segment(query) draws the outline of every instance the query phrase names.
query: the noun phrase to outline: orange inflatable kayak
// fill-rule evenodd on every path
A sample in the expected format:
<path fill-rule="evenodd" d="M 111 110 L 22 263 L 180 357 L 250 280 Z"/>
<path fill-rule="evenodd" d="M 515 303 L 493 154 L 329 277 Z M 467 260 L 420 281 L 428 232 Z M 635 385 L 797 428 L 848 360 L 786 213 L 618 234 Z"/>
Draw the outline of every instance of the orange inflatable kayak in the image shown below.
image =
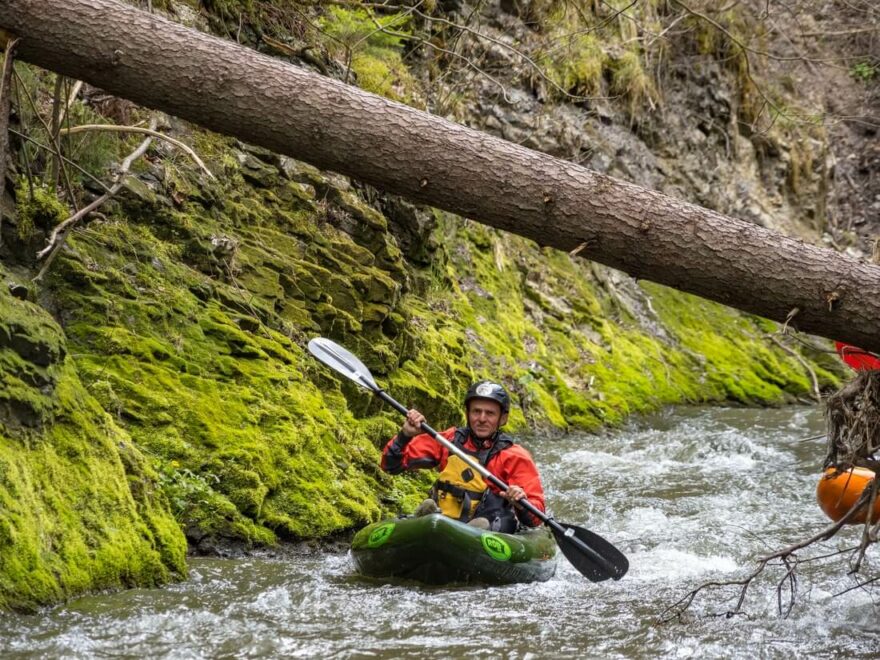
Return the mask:
<path fill-rule="evenodd" d="M 866 468 L 856 467 L 846 471 L 840 472 L 833 468 L 828 468 L 820 479 L 816 491 L 817 500 L 822 511 L 833 521 L 838 521 L 846 514 L 859 498 L 865 488 L 873 479 L 875 475 L 873 471 Z M 864 523 L 866 519 L 867 507 L 866 507 L 849 520 L 847 524 L 853 524 Z M 878 494 L 871 519 L 875 521 L 880 521 L 880 494 Z"/>

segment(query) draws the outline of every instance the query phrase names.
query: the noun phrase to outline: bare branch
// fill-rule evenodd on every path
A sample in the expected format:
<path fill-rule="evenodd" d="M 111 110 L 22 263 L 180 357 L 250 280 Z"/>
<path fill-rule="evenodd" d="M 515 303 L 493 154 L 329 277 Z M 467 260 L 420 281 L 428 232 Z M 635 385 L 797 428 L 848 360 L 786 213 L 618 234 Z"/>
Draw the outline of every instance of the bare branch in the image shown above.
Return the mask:
<path fill-rule="evenodd" d="M 415 14 L 436 23 L 449 26 L 463 33 L 471 34 L 478 38 L 497 45 L 513 53 L 522 60 L 544 80 L 564 96 L 576 101 L 589 100 L 595 98 L 571 94 L 550 78 L 537 63 L 522 51 L 500 39 L 496 38 L 464 25 L 442 18 L 430 16 L 414 9 Z M 431 42 L 419 38 L 423 43 L 435 47 Z M 630 7 L 638 0 L 634 0 Z"/>
<path fill-rule="evenodd" d="M 794 357 L 804 368 L 809 374 L 811 378 L 813 388 L 812 393 L 815 400 L 821 403 L 822 399 L 817 376 L 814 370 L 807 360 L 796 351 L 790 347 L 784 344 L 772 335 L 766 336 L 776 345 Z"/>
<path fill-rule="evenodd" d="M 114 177 L 114 181 L 109 191 L 55 227 L 52 232 L 47 246 L 37 254 L 37 259 L 48 258 L 44 265 L 33 281 L 40 281 L 44 275 L 55 255 L 63 244 L 66 237 L 73 225 L 81 219 L 96 209 L 113 196 L 123 187 L 124 178 L 134 161 L 141 157 L 149 147 L 153 139 L 157 122 L 155 118 L 151 122 L 148 137 L 130 154 L 123 160 Z"/>
<path fill-rule="evenodd" d="M 834 31 L 823 31 L 803 32 L 799 36 L 806 37 L 845 36 L 868 33 L 880 33 L 880 26 L 875 25 L 873 26 Z"/>
<path fill-rule="evenodd" d="M 86 170 L 74 161 L 62 155 L 64 162 L 72 167 L 101 187 L 106 191 L 111 190 L 105 183 L 91 173 Z M 31 137 L 14 129 L 8 129 L 11 133 L 33 144 L 39 148 L 54 154 L 54 150 L 50 146 L 46 145 Z"/>
<path fill-rule="evenodd" d="M 76 199 L 73 191 L 73 187 L 68 173 L 63 161 L 59 138 L 41 115 L 36 102 L 28 92 L 26 86 L 16 71 L 15 76 L 17 83 L 16 89 L 22 90 L 31 107 L 34 114 L 45 130 L 53 147 L 52 153 L 59 159 L 61 172 L 63 173 L 67 194 L 71 205 L 76 209 Z"/>
<path fill-rule="evenodd" d="M 837 521 L 822 530 L 811 537 L 793 544 L 764 557 L 759 558 L 760 561 L 765 563 L 773 559 L 789 555 L 814 543 L 826 540 L 831 538 L 859 512 L 863 508 L 867 501 L 870 493 L 865 491 L 846 514 Z"/>
<path fill-rule="evenodd" d="M 667 607 L 658 618 L 658 623 L 667 623 L 675 619 L 679 619 L 692 604 L 698 594 L 709 589 L 736 586 L 740 587 L 738 600 L 734 608 L 725 612 L 723 616 L 730 617 L 741 614 L 748 590 L 753 582 L 775 560 L 780 560 L 786 571 L 777 584 L 777 609 L 780 615 L 786 617 L 791 613 L 797 594 L 797 569 L 800 564 L 841 554 L 841 550 L 833 553 L 801 560 L 794 553 L 817 542 L 826 540 L 832 537 L 856 515 L 860 512 L 870 499 L 872 489 L 866 489 L 859 498 L 841 519 L 821 530 L 812 536 L 757 559 L 758 565 L 751 573 L 742 578 L 725 581 L 711 581 L 701 584 Z M 789 598 L 783 603 L 783 591 L 787 583 L 789 587 Z"/>
<path fill-rule="evenodd" d="M 739 48 L 742 53 L 746 77 L 761 97 L 763 101 L 762 107 L 755 116 L 759 118 L 768 104 L 776 112 L 776 116 L 772 117 L 771 124 L 765 131 L 769 130 L 779 116 L 795 119 L 771 99 L 767 95 L 759 84 L 755 81 L 752 71 L 752 64 L 748 53 L 754 53 L 772 57 L 771 54 L 753 49 L 745 44 L 722 25 L 714 19 L 707 15 L 691 8 L 681 0 L 671 0 L 676 4 L 680 6 L 687 12 L 712 26 L 723 34 L 735 45 Z M 802 57 L 783 58 L 801 62 Z"/>
<path fill-rule="evenodd" d="M 777 610 L 783 618 L 787 618 L 794 607 L 797 596 L 797 568 L 799 563 L 798 558 L 794 555 L 782 557 L 782 560 L 787 570 L 777 586 Z M 785 608 L 783 605 L 783 591 L 787 582 L 789 586 L 789 596 Z"/>
<path fill-rule="evenodd" d="M 58 187 L 58 178 L 63 165 L 61 158 L 61 152 L 59 136 L 59 132 L 61 125 L 62 106 L 66 99 L 62 100 L 65 77 L 59 74 L 55 78 L 55 82 L 53 94 L 52 111 L 50 129 L 50 139 L 53 143 L 57 143 L 59 148 L 55 157 L 52 161 L 48 172 L 53 190 Z"/>
<path fill-rule="evenodd" d="M 29 192 L 29 199 L 33 199 L 34 195 L 33 174 L 27 148 L 20 149 L 26 172 L 26 176 Z M 16 103 L 19 108 L 22 108 L 21 93 L 21 86 L 17 84 L 14 87 L 16 99 Z"/>
<path fill-rule="evenodd" d="M 866 515 L 866 520 L 863 529 L 862 537 L 857 556 L 850 573 L 857 573 L 859 570 L 864 559 L 867 548 L 872 543 L 871 532 L 872 518 L 874 511 L 874 507 L 878 493 L 878 486 L 880 482 L 876 477 L 871 482 L 870 493 Z"/>
<path fill-rule="evenodd" d="M 845 594 L 849 592 L 866 586 L 875 582 L 880 581 L 880 576 L 876 576 L 872 578 L 862 582 L 858 582 L 855 585 L 837 593 L 833 594 L 833 597 L 837 597 L 841 595 Z"/>
<path fill-rule="evenodd" d="M 503 97 L 507 103 L 512 103 L 506 88 L 502 82 L 488 73 L 467 57 L 456 52 L 446 49 L 435 44 L 428 40 L 412 35 L 393 31 L 380 26 L 377 31 L 380 31 L 391 36 L 403 37 L 409 39 L 413 39 L 440 52 L 450 55 L 465 62 L 468 66 L 472 68 L 479 74 L 485 77 L 498 86 L 501 91 Z M 371 16 L 374 24 L 379 25 L 375 18 Z"/>
<path fill-rule="evenodd" d="M 194 151 L 186 144 L 153 129 L 135 126 L 121 126 L 109 124 L 89 124 L 87 125 L 81 125 L 69 128 L 61 129 L 60 134 L 67 135 L 88 131 L 120 132 L 127 133 L 137 133 L 149 135 L 167 142 L 179 148 L 190 156 L 196 163 L 211 179 L 216 179 L 204 163 Z"/>
<path fill-rule="evenodd" d="M 62 124 L 66 122 L 68 118 L 68 111 L 73 104 L 83 86 L 83 81 L 76 81 L 67 95 L 66 101 L 63 107 L 60 119 Z"/>
<path fill-rule="evenodd" d="M 350 45 L 352 51 L 356 49 L 362 44 L 366 42 L 373 36 L 381 32 L 384 32 L 385 28 L 389 28 L 394 27 L 394 22 L 401 22 L 414 12 L 417 12 L 418 7 L 425 1 L 420 0 L 416 4 L 408 8 L 402 13 L 392 19 L 387 26 L 383 26 L 375 17 L 372 12 L 368 10 L 369 15 L 376 28 L 362 37 L 357 41 Z"/>

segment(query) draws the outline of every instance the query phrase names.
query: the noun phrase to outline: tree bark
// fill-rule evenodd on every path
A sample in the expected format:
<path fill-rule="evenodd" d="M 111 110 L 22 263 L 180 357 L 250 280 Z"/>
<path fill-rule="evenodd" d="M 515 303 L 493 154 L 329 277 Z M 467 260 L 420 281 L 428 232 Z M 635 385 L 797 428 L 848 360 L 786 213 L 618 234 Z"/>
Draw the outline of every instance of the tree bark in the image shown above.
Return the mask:
<path fill-rule="evenodd" d="M 580 247 L 580 255 L 626 272 L 782 322 L 805 331 L 880 352 L 880 267 L 845 256 L 522 147 L 371 94 L 112 0 L 0 0 L 0 26 L 20 35 L 19 58 L 89 83 L 118 95 L 326 169 L 337 171 L 418 202 L 429 204 L 568 252 Z"/>
<path fill-rule="evenodd" d="M 17 41 L 14 37 L 5 42 L 5 52 L 2 67 L 0 67 L 0 196 L 4 192 L 6 179 L 7 165 L 9 150 L 9 122 L 11 109 L 13 66 Z M 0 232 L 0 242 L 2 242 L 2 232 Z M 2 215 L 0 215 L 0 223 L 2 223 Z"/>

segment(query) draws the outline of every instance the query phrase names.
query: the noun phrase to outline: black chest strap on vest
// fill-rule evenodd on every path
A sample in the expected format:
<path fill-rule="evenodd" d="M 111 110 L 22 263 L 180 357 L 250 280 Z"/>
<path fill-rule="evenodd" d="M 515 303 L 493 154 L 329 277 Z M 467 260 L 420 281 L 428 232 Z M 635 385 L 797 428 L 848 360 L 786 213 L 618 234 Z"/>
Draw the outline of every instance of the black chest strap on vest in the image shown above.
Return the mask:
<path fill-rule="evenodd" d="M 448 493 L 460 500 L 466 500 L 470 502 L 474 492 L 458 486 L 445 482 L 438 481 L 432 486 L 436 491 L 440 491 Z"/>

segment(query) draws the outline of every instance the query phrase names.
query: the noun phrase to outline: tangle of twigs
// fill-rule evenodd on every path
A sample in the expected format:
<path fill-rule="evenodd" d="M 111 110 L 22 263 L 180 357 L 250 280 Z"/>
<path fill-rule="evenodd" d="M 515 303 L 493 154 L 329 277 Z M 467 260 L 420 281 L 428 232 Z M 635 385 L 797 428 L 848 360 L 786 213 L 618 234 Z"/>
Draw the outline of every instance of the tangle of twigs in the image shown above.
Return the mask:
<path fill-rule="evenodd" d="M 826 407 L 826 417 L 828 429 L 828 440 L 827 451 L 824 463 L 825 467 L 835 466 L 844 469 L 854 466 L 865 467 L 876 470 L 878 463 L 874 456 L 880 447 L 880 371 L 874 370 L 859 371 L 855 379 L 827 399 Z"/>
<path fill-rule="evenodd" d="M 36 282 L 42 279 L 58 251 L 64 243 L 67 235 L 73 226 L 83 218 L 95 210 L 119 191 L 123 186 L 124 178 L 134 161 L 144 155 L 154 138 L 151 134 L 130 154 L 122 161 L 114 176 L 112 185 L 107 192 L 56 226 L 51 233 L 47 246 L 36 255 L 38 259 L 46 259 L 39 273 L 32 279 Z M 155 118 L 150 123 L 150 131 L 155 132 L 157 122 Z"/>
<path fill-rule="evenodd" d="M 876 488 L 870 487 L 864 490 L 860 497 L 847 513 L 839 520 L 823 529 L 815 535 L 759 558 L 757 567 L 749 574 L 739 579 L 720 581 L 709 581 L 701 584 L 667 607 L 658 618 L 658 623 L 669 623 L 677 620 L 681 620 L 699 594 L 711 589 L 739 588 L 738 598 L 734 607 L 721 612 L 712 613 L 706 616 L 731 618 L 735 616 L 745 614 L 744 606 L 748 592 L 755 579 L 764 574 L 768 567 L 780 567 L 784 569 L 783 576 L 776 582 L 777 610 L 780 617 L 787 618 L 791 613 L 797 600 L 798 590 L 798 570 L 801 565 L 838 556 L 848 552 L 856 552 L 851 573 L 857 571 L 864 556 L 864 547 L 859 546 L 811 557 L 801 558 L 797 553 L 813 544 L 830 539 L 838 533 L 842 527 L 861 512 L 866 505 L 872 504 Z"/>

